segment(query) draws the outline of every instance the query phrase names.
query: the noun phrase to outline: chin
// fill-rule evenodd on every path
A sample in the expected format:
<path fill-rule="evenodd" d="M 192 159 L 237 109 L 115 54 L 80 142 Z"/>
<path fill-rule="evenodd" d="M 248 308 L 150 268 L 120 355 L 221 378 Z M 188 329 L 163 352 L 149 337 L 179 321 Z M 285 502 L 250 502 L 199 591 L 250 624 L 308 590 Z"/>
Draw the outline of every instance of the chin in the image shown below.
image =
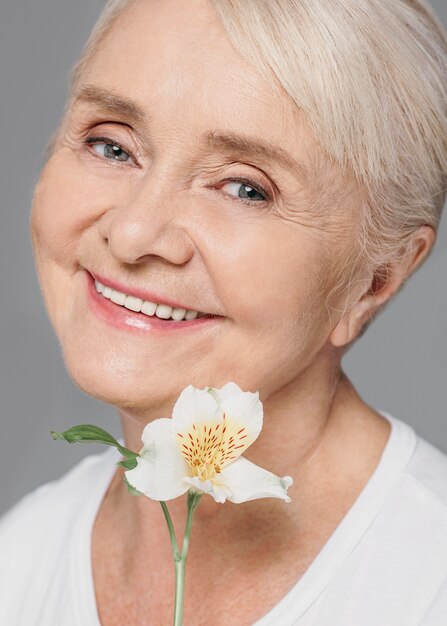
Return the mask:
<path fill-rule="evenodd" d="M 129 407 L 136 404 L 146 404 L 159 400 L 156 392 L 162 388 L 159 382 L 146 374 L 143 381 L 142 369 L 121 358 L 108 354 L 85 357 L 90 351 L 71 350 L 68 346 L 64 346 L 64 360 L 67 372 L 77 387 L 90 396 L 110 404 Z"/>
<path fill-rule="evenodd" d="M 184 372 L 185 380 L 181 380 L 181 376 L 170 368 L 168 372 L 162 367 L 155 368 L 153 364 L 142 366 L 134 359 L 122 357 L 110 352 L 95 355 L 86 359 L 84 354 L 91 354 L 90 350 L 81 350 L 78 342 L 76 349 L 65 344 L 64 349 L 64 359 L 66 370 L 76 386 L 88 395 L 96 399 L 124 410 L 142 419 L 156 416 L 161 417 L 170 417 L 174 403 L 183 389 L 189 384 L 195 384 L 191 379 L 191 372 Z M 204 381 L 203 385 L 195 385 L 204 387 L 208 384 Z"/>

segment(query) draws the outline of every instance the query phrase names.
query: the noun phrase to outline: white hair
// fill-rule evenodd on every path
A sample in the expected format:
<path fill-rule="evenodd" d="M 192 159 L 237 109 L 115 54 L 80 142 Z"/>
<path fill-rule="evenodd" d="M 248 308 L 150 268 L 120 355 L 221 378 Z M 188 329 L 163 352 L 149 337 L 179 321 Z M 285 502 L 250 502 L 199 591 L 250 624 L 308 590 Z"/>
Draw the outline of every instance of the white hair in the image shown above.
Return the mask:
<path fill-rule="evenodd" d="M 360 205 L 361 250 L 364 259 L 374 268 L 382 266 L 406 249 L 414 232 L 420 225 L 427 224 L 437 229 L 446 197 L 447 183 L 447 34 L 428 2 L 418 0 L 209 0 L 232 45 L 252 66 L 269 80 L 278 83 L 304 115 L 320 147 L 344 173 L 349 173 L 364 191 Z M 122 10 L 137 0 L 108 0 L 71 74 L 71 89 L 75 88 L 91 55 Z"/>

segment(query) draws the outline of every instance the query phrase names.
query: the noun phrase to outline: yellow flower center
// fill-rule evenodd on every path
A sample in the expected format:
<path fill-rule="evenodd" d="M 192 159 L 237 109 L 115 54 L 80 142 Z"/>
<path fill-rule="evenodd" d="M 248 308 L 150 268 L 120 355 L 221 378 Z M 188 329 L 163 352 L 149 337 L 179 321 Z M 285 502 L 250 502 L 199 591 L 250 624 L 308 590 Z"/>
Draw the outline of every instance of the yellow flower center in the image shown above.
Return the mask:
<path fill-rule="evenodd" d="M 227 418 L 224 413 L 222 421 L 216 421 L 198 424 L 193 423 L 190 429 L 181 433 L 177 433 L 176 441 L 180 451 L 192 470 L 193 476 L 198 477 L 200 481 L 215 480 L 226 465 L 242 454 L 245 449 L 253 442 L 248 435 L 246 428 Z"/>

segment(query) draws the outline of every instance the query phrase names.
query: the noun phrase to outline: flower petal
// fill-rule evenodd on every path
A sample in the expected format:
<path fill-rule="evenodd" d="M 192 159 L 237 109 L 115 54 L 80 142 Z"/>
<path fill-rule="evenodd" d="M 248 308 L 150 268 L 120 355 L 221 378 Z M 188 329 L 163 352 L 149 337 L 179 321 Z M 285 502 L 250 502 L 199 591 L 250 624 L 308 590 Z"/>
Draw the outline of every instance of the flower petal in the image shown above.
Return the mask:
<path fill-rule="evenodd" d="M 123 472 L 131 485 L 146 496 L 156 500 L 168 500 L 180 496 L 189 489 L 189 485 L 183 479 L 191 474 L 189 467 L 178 450 L 172 430 L 172 420 L 168 418 L 159 418 L 146 425 L 143 431 L 142 438 L 144 445 L 137 460 L 137 465 L 134 469 Z"/>
<path fill-rule="evenodd" d="M 228 465 L 221 471 L 218 482 L 222 487 L 226 487 L 232 494 L 227 496 L 230 501 L 237 503 L 267 497 L 275 497 L 284 499 L 287 503 L 292 500 L 287 494 L 287 488 L 293 484 L 293 479 L 289 476 L 281 477 L 277 476 L 271 472 L 262 468 L 242 457 L 240 457 Z"/>
<path fill-rule="evenodd" d="M 213 484 L 211 480 L 200 481 L 199 477 L 188 477 L 183 479 L 198 490 L 207 493 L 213 497 L 216 502 L 223 503 L 226 499 L 231 493 L 225 486 Z"/>
<path fill-rule="evenodd" d="M 198 389 L 189 384 L 181 393 L 174 405 L 172 413 L 173 424 L 175 433 L 182 433 L 189 432 L 194 424 L 199 425 L 220 421 L 222 413 L 219 408 L 212 394 L 205 389 Z"/>
<path fill-rule="evenodd" d="M 263 418 L 263 407 L 259 399 L 259 393 L 236 391 L 237 385 L 233 383 L 227 383 L 226 387 L 234 392 L 230 395 L 229 391 L 223 400 L 220 400 L 220 407 L 223 412 L 222 427 L 221 431 L 222 435 L 219 445 L 219 453 L 216 457 L 215 463 L 221 470 L 244 452 L 257 438 L 262 428 Z"/>
<path fill-rule="evenodd" d="M 228 398 L 234 395 L 239 395 L 244 392 L 235 382 L 231 381 L 222 386 L 219 390 L 217 387 L 216 391 L 219 398 L 219 402 L 221 403 Z"/>
<path fill-rule="evenodd" d="M 257 438 L 262 428 L 263 422 L 263 406 L 259 398 L 259 391 L 253 392 L 242 392 L 225 397 L 220 403 L 221 409 L 228 419 L 245 428 L 248 435 L 252 442 Z"/>

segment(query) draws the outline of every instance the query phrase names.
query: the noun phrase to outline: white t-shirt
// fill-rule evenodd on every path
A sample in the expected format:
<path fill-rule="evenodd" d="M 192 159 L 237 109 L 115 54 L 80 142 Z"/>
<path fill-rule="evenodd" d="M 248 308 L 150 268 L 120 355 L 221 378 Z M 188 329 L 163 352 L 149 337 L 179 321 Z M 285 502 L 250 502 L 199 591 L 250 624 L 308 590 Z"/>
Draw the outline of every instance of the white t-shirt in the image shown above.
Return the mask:
<path fill-rule="evenodd" d="M 447 626 L 447 455 L 420 436 L 406 423 L 382 411 L 393 427 L 377 468 L 353 505 L 306 572 L 273 609 L 254 625 L 263 626 Z M 95 599 L 91 563 L 91 531 L 101 502 L 121 457 L 116 448 L 107 448 L 104 452 L 86 457 L 60 478 L 45 484 L 23 497 L 0 520 L 0 625 L 5 626 L 100 626 Z"/>

